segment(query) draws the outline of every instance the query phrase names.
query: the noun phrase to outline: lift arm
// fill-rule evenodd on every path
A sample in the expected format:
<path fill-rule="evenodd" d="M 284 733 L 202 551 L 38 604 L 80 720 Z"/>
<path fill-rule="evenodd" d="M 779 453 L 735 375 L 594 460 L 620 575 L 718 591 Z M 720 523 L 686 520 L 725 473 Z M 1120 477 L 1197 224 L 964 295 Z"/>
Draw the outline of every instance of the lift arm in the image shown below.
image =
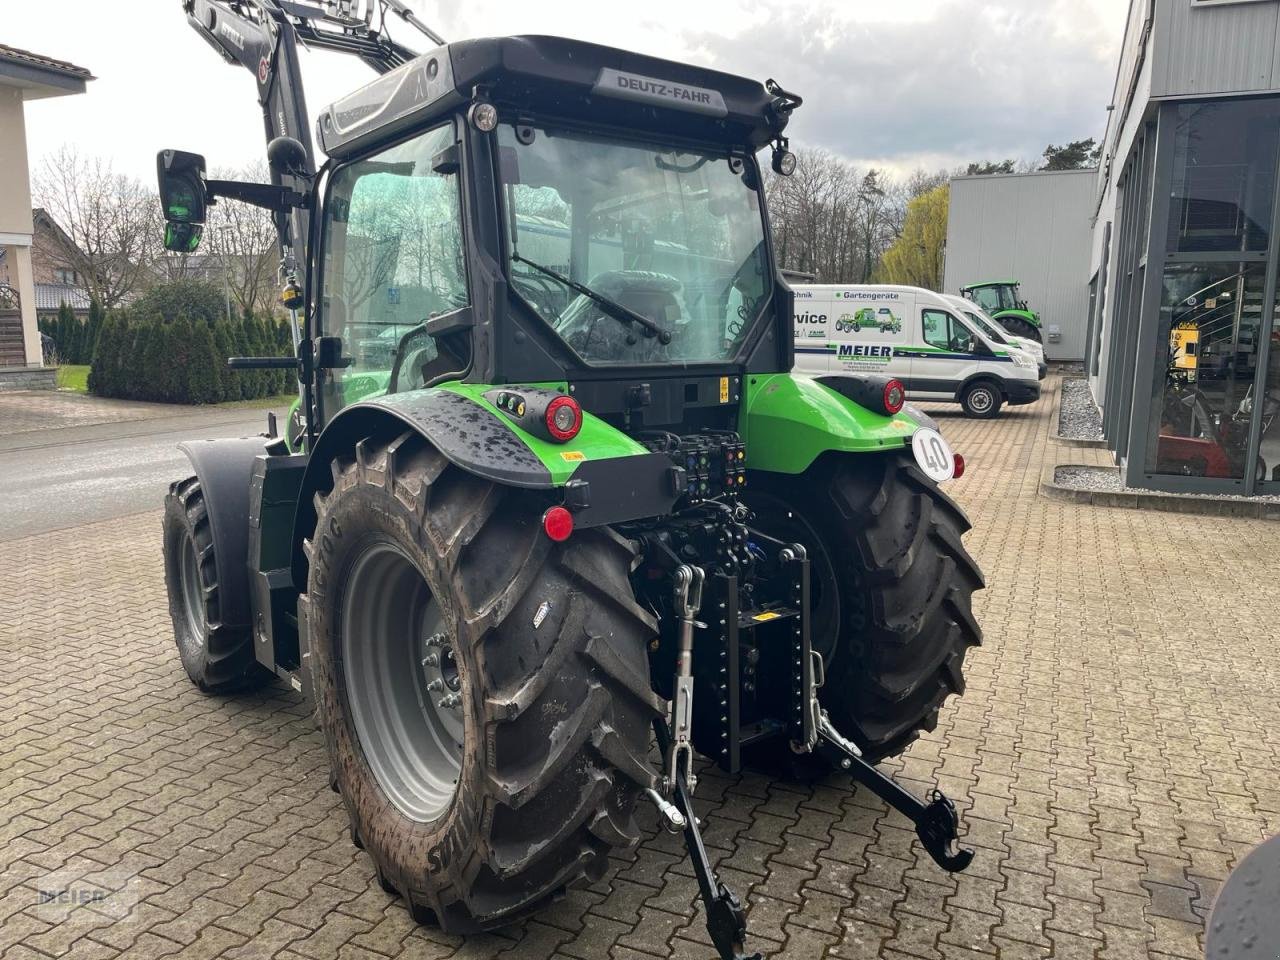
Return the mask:
<path fill-rule="evenodd" d="M 272 169 L 273 184 L 303 194 L 309 187 L 316 168 L 298 53 L 298 45 L 354 55 L 381 75 L 417 56 L 415 51 L 391 39 L 386 30 L 387 17 L 396 16 L 436 44 L 444 43 L 399 0 L 328 0 L 327 4 L 302 0 L 182 0 L 190 25 L 229 63 L 242 65 L 255 76 L 267 143 L 282 135 L 301 142 L 307 158 L 303 169 L 286 172 Z M 294 270 L 294 240 L 307 238 L 307 208 L 300 207 L 276 217 L 282 262 L 290 273 Z M 378 25 L 374 26 L 374 8 L 378 10 Z"/>

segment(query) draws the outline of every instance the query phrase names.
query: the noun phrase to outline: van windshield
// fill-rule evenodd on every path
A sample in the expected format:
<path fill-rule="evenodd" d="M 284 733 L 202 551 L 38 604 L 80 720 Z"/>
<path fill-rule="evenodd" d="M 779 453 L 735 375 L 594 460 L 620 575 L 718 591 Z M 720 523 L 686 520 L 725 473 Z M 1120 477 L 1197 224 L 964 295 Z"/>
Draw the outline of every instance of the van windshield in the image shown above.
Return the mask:
<path fill-rule="evenodd" d="M 965 311 L 965 316 L 985 334 L 991 340 L 998 344 L 1007 345 L 1008 341 L 992 324 L 988 322 L 980 315 L 971 311 Z"/>
<path fill-rule="evenodd" d="M 560 337 L 589 364 L 658 364 L 725 361 L 734 356 L 766 304 L 773 286 L 759 194 L 743 171 L 747 161 L 666 146 L 615 140 L 552 128 L 499 126 L 498 140 L 511 284 Z M 567 279 L 654 322 L 668 337 L 647 336 L 639 325 L 622 320 L 573 287 Z"/>

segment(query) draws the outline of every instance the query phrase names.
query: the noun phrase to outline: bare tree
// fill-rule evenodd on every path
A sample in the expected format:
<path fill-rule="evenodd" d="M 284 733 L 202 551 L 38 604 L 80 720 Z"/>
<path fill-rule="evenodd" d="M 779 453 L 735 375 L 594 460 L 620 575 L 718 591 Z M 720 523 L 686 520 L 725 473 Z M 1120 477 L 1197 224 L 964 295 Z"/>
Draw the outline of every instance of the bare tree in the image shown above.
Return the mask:
<path fill-rule="evenodd" d="M 113 172 L 109 163 L 101 158 L 83 157 L 74 147 L 66 146 L 44 160 L 33 182 L 35 198 L 65 233 L 68 240 L 57 253 L 71 262 L 82 277 L 91 295 L 108 308 L 115 307 L 145 287 L 151 279 L 150 258 L 153 241 L 149 234 L 153 227 L 155 198 L 138 180 Z"/>
<path fill-rule="evenodd" d="M 226 284 L 231 298 L 242 312 L 266 313 L 274 309 L 279 260 L 276 232 L 270 212 L 263 208 L 223 198 L 209 208 L 208 219 L 204 229 L 204 247 L 211 261 L 207 279 Z M 243 169 L 215 172 L 216 178 L 269 183 L 269 174 L 264 164 L 253 164 Z"/>

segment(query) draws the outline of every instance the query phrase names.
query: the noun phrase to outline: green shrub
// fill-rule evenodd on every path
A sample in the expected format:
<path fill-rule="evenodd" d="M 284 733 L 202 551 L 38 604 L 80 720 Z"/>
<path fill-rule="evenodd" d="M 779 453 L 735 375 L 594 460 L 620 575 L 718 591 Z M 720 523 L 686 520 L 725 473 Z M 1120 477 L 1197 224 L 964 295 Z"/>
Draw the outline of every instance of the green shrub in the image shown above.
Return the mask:
<path fill-rule="evenodd" d="M 104 316 L 100 310 L 91 310 L 91 320 L 82 324 L 72 316 L 72 322 L 83 328 L 82 349 L 93 348 L 88 380 L 90 392 L 100 396 L 188 404 L 207 404 L 293 392 L 296 387 L 292 371 L 232 371 L 225 366 L 228 356 L 276 356 L 293 354 L 288 329 L 274 318 L 237 317 L 231 322 L 188 315 L 174 295 L 168 299 L 156 298 L 142 311 L 132 308 Z M 60 319 L 46 324 L 53 330 L 65 326 Z"/>
<path fill-rule="evenodd" d="M 223 290 L 218 286 L 205 280 L 183 279 L 156 284 L 134 302 L 130 309 L 131 317 L 141 321 L 172 322 L 180 316 L 184 316 L 193 321 L 200 320 L 210 323 L 225 319 L 226 308 Z"/>

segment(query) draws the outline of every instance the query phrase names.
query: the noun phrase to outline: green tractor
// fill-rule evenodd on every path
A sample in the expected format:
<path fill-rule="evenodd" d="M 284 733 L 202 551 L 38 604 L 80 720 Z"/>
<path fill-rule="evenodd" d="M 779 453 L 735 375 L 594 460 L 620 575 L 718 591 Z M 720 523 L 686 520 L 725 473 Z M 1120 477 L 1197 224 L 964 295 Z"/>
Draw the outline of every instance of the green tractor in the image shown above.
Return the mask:
<path fill-rule="evenodd" d="M 1019 298 L 1019 282 L 1012 280 L 977 282 L 960 288 L 962 296 L 976 303 L 1013 335 L 1027 338 L 1042 344 L 1041 320 L 1038 314 L 1028 308 L 1026 301 Z"/>
<path fill-rule="evenodd" d="M 746 913 L 708 859 L 693 806 L 698 753 L 727 772 L 758 765 L 783 778 L 841 770 L 909 817 L 926 851 L 946 871 L 967 867 L 954 804 L 937 790 L 919 799 L 874 767 L 934 726 L 945 697 L 962 692 L 964 656 L 982 637 L 970 603 L 983 578 L 961 542 L 969 521 L 942 489 L 957 460 L 923 415 L 904 412 L 902 384 L 874 376 L 818 381 L 793 374 L 793 295 L 775 266 L 758 152 L 769 146 L 777 172 L 794 168 L 783 129 L 801 100 L 779 86 L 582 42 L 539 36 L 441 42 L 419 56 L 390 38 L 381 19 L 268 0 L 186 0 L 190 23 L 230 60 L 255 71 L 267 130 L 271 184 L 208 180 L 201 156 L 166 149 L 157 161 L 168 248 L 194 250 L 209 203 L 237 200 L 271 209 L 280 235 L 284 303 L 297 317 L 299 402 L 294 441 L 275 435 L 183 443 L 193 469 L 167 495 L 162 533 L 169 604 L 181 662 L 200 690 L 222 694 L 281 678 L 313 704 L 354 842 L 370 855 L 383 889 L 403 898 L 414 919 L 460 933 L 503 927 L 533 913 L 567 888 L 601 878 L 613 851 L 638 842 L 637 806 L 685 840 L 718 956 L 745 957 Z M 355 53 L 383 76 L 321 112 L 316 136 L 328 159 L 317 168 L 308 148 L 296 46 Z M 420 26 L 400 4 L 381 0 L 381 16 Z M 233 368 L 278 367 L 279 358 L 232 358 Z"/>

